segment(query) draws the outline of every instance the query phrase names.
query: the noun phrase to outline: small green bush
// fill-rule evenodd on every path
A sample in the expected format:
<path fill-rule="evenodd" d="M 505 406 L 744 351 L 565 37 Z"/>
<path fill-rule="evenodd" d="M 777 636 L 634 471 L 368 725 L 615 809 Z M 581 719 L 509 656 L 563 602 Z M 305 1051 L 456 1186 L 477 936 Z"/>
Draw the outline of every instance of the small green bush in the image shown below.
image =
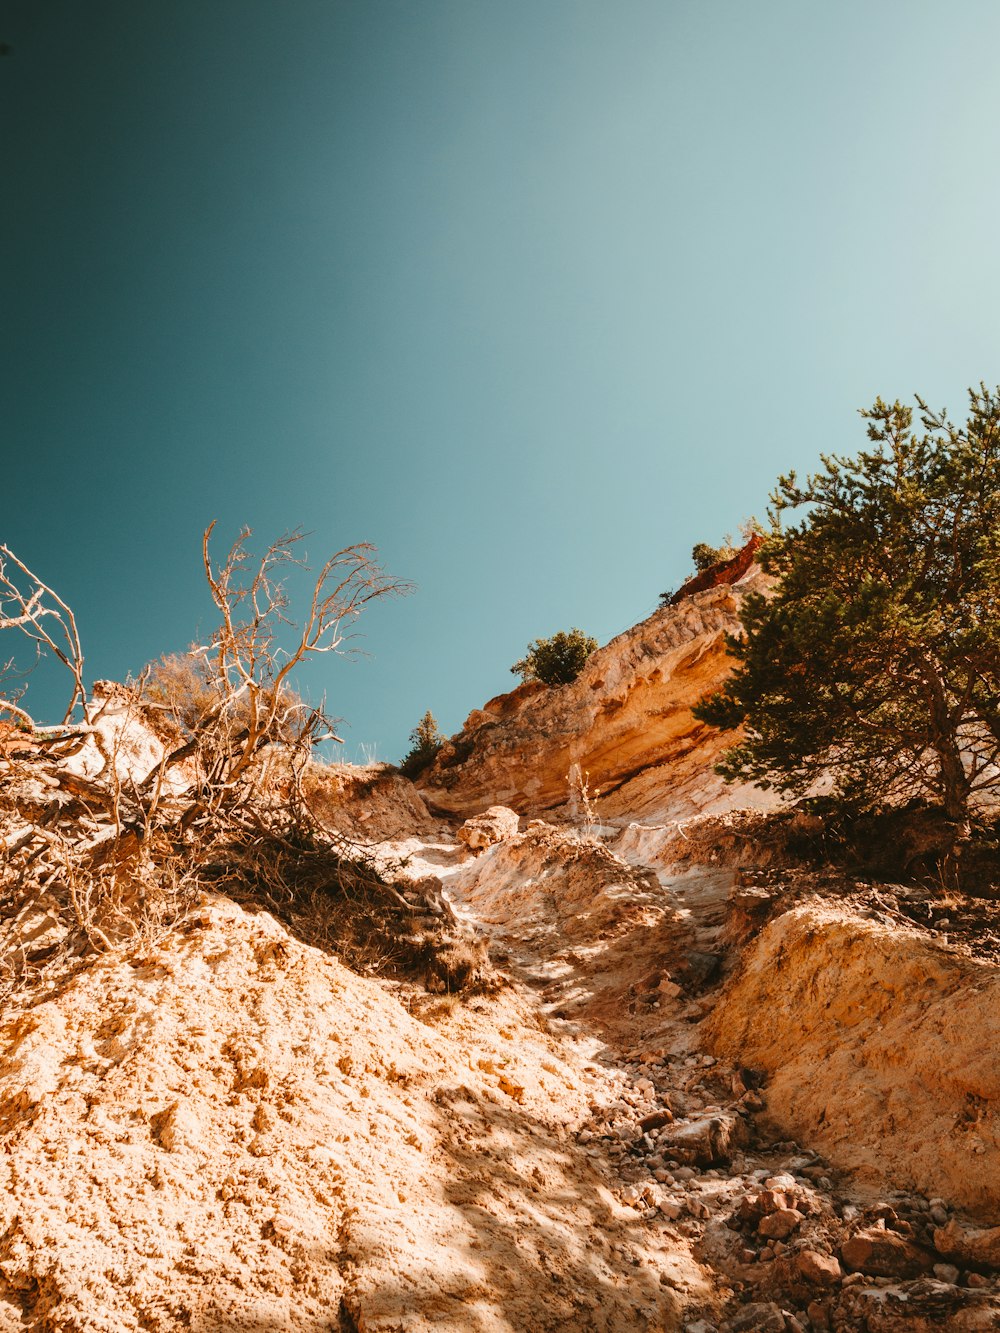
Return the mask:
<path fill-rule="evenodd" d="M 720 562 L 733 558 L 737 552 L 727 535 L 722 544 L 718 547 L 714 547 L 707 543 L 697 543 L 692 550 L 691 557 L 697 572 L 704 572 Z"/>
<path fill-rule="evenodd" d="M 411 747 L 400 765 L 400 772 L 406 777 L 412 779 L 429 766 L 433 761 L 445 740 L 431 711 L 427 710 L 420 721 L 410 734 Z"/>
<path fill-rule="evenodd" d="M 569 632 L 561 631 L 546 639 L 539 639 L 531 642 L 524 657 L 511 667 L 512 674 L 520 675 L 524 682 L 536 680 L 550 686 L 569 683 L 576 679 L 588 658 L 598 647 L 597 640 L 584 634 L 579 628 L 573 627 Z"/>

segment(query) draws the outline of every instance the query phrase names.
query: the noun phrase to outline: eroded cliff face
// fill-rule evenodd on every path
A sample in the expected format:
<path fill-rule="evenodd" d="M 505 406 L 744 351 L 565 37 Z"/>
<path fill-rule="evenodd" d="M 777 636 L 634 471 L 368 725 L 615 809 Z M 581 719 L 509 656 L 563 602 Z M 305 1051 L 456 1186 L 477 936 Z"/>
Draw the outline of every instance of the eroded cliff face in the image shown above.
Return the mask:
<path fill-rule="evenodd" d="M 468 817 L 497 802 L 527 814 L 562 808 L 571 797 L 571 772 L 579 769 L 602 818 L 674 818 L 738 807 L 765 808 L 775 803 L 766 794 L 749 787 L 729 787 L 711 770 L 730 738 L 694 720 L 690 706 L 724 679 L 732 665 L 724 638 L 739 628 L 739 605 L 747 593 L 765 588 L 765 576 L 753 565 L 736 584 L 709 588 L 657 612 L 594 653 L 575 682 L 554 688 L 530 682 L 472 712 L 460 733 L 444 746 L 434 764 L 417 782 L 428 804 L 443 811 Z"/>
<path fill-rule="evenodd" d="M 722 995 L 705 1029 L 710 1049 L 767 1071 L 769 1114 L 781 1130 L 815 1146 L 862 1181 L 884 1189 L 888 1180 L 948 1199 L 990 1223 L 1000 1211 L 1000 1076 L 995 1055 L 1000 1034 L 1000 974 L 994 962 L 965 956 L 929 933 L 819 897 L 778 916 L 745 950 L 740 969 Z"/>

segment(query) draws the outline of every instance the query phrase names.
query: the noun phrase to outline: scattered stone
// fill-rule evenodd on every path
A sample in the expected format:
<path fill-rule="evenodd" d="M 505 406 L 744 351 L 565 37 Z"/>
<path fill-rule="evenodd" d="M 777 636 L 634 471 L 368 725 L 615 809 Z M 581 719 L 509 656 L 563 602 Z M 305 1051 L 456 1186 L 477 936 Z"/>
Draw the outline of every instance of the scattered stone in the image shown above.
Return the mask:
<path fill-rule="evenodd" d="M 947 1226 L 934 1230 L 934 1245 L 942 1256 L 955 1259 L 961 1264 L 1000 1268 L 1000 1226 L 987 1229 L 975 1229 L 962 1227 L 956 1220 L 952 1220 Z"/>
<path fill-rule="evenodd" d="M 796 1209 L 781 1208 L 764 1216 L 759 1224 L 758 1229 L 759 1234 L 772 1239 L 784 1240 L 795 1231 L 803 1219 L 803 1214 Z"/>
<path fill-rule="evenodd" d="M 829 1312 L 826 1306 L 818 1301 L 812 1301 L 807 1308 L 807 1314 L 811 1324 L 814 1329 L 825 1331 L 830 1329 L 830 1319 Z"/>
<path fill-rule="evenodd" d="M 639 1122 L 639 1128 L 645 1133 L 674 1123 L 674 1116 L 671 1110 L 667 1108 L 663 1108 L 642 1118 Z"/>
<path fill-rule="evenodd" d="M 794 1190 L 796 1186 L 796 1182 L 793 1176 L 787 1173 L 781 1173 L 765 1179 L 766 1187 L 771 1190 L 779 1191 Z"/>
<path fill-rule="evenodd" d="M 804 1279 L 814 1285 L 826 1287 L 836 1286 L 841 1280 L 842 1272 L 840 1264 L 836 1257 L 811 1249 L 806 1249 L 799 1252 L 795 1260 L 797 1270 Z"/>
<path fill-rule="evenodd" d="M 696 1118 L 686 1123 L 672 1125 L 666 1138 L 665 1145 L 672 1157 L 682 1164 L 702 1166 L 709 1166 L 728 1162 L 734 1149 L 748 1145 L 749 1133 L 745 1122 L 738 1114 L 724 1113 L 716 1116 Z"/>
<path fill-rule="evenodd" d="M 858 1232 L 845 1241 L 841 1248 L 841 1257 L 847 1267 L 868 1275 L 895 1278 L 914 1278 L 931 1271 L 934 1260 L 930 1253 L 897 1233 L 874 1226 Z"/>
<path fill-rule="evenodd" d="M 785 1333 L 785 1318 L 779 1306 L 773 1302 L 756 1302 L 747 1305 L 724 1326 L 728 1333 Z"/>
<path fill-rule="evenodd" d="M 794 1197 L 787 1192 L 782 1192 L 772 1189 L 767 1189 L 758 1194 L 754 1202 L 756 1208 L 763 1214 L 773 1213 L 780 1210 L 793 1208 L 795 1206 Z"/>
<path fill-rule="evenodd" d="M 933 1266 L 933 1273 L 940 1281 L 954 1285 L 958 1283 L 960 1275 L 960 1271 L 956 1266 L 945 1263 L 938 1263 Z"/>

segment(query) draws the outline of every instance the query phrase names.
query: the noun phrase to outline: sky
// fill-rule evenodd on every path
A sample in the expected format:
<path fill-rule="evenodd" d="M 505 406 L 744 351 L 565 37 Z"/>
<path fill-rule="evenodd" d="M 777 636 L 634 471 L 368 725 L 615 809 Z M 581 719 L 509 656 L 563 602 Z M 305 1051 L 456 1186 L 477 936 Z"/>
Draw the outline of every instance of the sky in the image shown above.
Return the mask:
<path fill-rule="evenodd" d="M 1000 381 L 1000 79 L 1000 7 L 990 0 L 845 0 L 838 4 L 735 0 L 198 0 L 2 0 L 0 73 L 0 389 L 3 403 L 0 537 L 76 610 L 90 679 L 120 678 L 206 634 L 213 622 L 200 562 L 201 531 L 214 519 L 223 545 L 248 523 L 262 543 L 300 526 L 314 561 L 356 541 L 374 542 L 387 569 L 416 586 L 408 597 L 376 603 L 359 623 L 361 657 L 318 659 L 298 677 L 301 690 L 342 718 L 345 758 L 397 760 L 426 708 L 452 734 L 472 707 L 517 683 L 508 670 L 532 639 L 577 625 L 603 642 L 649 613 L 690 571 L 690 549 L 763 512 L 776 475 L 863 446 L 859 407 L 917 393 L 961 416 L 968 384 Z M 65 683 L 43 672 L 25 700 L 40 719 L 61 714 Z"/>

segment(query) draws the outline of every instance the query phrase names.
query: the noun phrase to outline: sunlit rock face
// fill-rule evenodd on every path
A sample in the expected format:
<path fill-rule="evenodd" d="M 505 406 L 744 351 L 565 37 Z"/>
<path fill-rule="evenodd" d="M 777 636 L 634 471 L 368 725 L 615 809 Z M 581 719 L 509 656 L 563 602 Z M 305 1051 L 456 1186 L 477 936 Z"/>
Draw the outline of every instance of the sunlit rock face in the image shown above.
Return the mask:
<path fill-rule="evenodd" d="M 723 680 L 733 665 L 724 638 L 739 629 L 739 606 L 748 592 L 766 589 L 767 579 L 754 564 L 734 583 L 707 588 L 653 614 L 593 654 L 574 683 L 552 687 L 530 682 L 472 711 L 461 732 L 447 743 L 417 784 L 431 807 L 465 817 L 497 803 L 526 814 L 583 802 L 582 783 L 600 818 L 679 818 L 708 810 L 774 804 L 765 794 L 748 787 L 728 788 L 711 768 L 731 738 L 695 720 L 690 706 Z"/>

